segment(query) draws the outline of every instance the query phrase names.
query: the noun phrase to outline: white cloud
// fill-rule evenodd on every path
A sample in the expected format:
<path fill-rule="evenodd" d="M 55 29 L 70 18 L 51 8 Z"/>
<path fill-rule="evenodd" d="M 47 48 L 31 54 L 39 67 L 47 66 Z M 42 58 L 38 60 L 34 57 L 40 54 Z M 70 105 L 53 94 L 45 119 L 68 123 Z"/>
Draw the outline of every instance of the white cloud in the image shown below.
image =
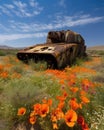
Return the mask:
<path fill-rule="evenodd" d="M 9 31 L 10 29 L 14 31 L 14 32 L 18 32 L 20 33 L 22 31 L 24 33 L 37 32 L 47 30 L 60 29 L 66 27 L 78 26 L 81 25 L 90 24 L 104 20 L 104 17 L 93 17 L 88 14 L 84 15 L 86 14 L 78 16 L 67 16 L 61 17 L 63 16 L 57 17 L 56 16 L 56 20 L 51 21 L 51 23 L 46 23 L 48 24 L 42 23 L 30 23 L 30 24 L 18 22 L 18 23 L 14 21 L 10 21 L 9 25 L 9 29 L 8 27 Z"/>
<path fill-rule="evenodd" d="M 55 21 L 54 22 L 54 28 L 58 29 L 57 28 L 71 27 L 83 25 L 90 24 L 102 21 L 103 19 L 104 21 L 104 17 L 102 16 L 96 16 L 94 17 L 89 14 L 84 14 L 82 15 L 65 16 L 57 16 Z"/>
<path fill-rule="evenodd" d="M 59 26 L 68 27 L 77 26 L 81 25 L 90 24 L 97 22 L 98 22 L 104 19 L 104 17 L 93 17 L 89 15 L 82 15 L 80 16 L 74 16 L 72 17 L 68 16 L 70 17 L 66 16 L 68 17 L 65 16 L 63 21 L 58 23 L 59 24 L 61 25 Z M 85 18 L 85 16 L 86 16 L 86 17 Z M 56 23 L 56 25 L 57 25 L 57 24 Z"/>
<path fill-rule="evenodd" d="M 37 1 L 33 0 L 30 0 L 30 6 L 33 7 L 38 7 L 38 5 L 39 5 Z"/>
<path fill-rule="evenodd" d="M 12 14 L 10 12 L 6 7 L 0 6 L 0 10 L 2 10 L 1 15 L 2 13 L 10 16 Z"/>
<path fill-rule="evenodd" d="M 59 3 L 60 6 L 65 7 L 66 7 L 65 0 L 60 0 Z"/>
<path fill-rule="evenodd" d="M 14 9 L 15 7 L 11 4 L 4 4 L 4 8 L 5 7 L 9 9 Z"/>
<path fill-rule="evenodd" d="M 22 1 L 13 1 L 14 5 L 15 5 L 19 8 L 22 9 L 27 7 L 27 4 L 25 3 L 20 2 Z"/>
<path fill-rule="evenodd" d="M 0 42 L 2 43 L 6 41 L 7 43 L 7 41 L 11 41 L 21 39 L 22 39 L 26 38 L 24 39 L 29 38 L 39 38 L 43 37 L 47 35 L 44 31 L 43 33 L 39 33 L 29 34 L 1 34 L 0 37 Z"/>
<path fill-rule="evenodd" d="M 78 20 L 72 23 L 72 26 L 83 25 L 91 23 L 94 23 L 99 21 L 103 19 L 103 17 L 96 17 L 94 18 L 87 18 Z"/>
<path fill-rule="evenodd" d="M 20 1 L 15 1 L 12 3 L 16 6 L 17 10 L 16 9 L 12 11 L 18 16 L 21 17 L 29 17 L 33 16 L 33 13 L 30 13 L 30 10 L 29 12 L 27 7 L 28 5 L 27 4 Z"/>
<path fill-rule="evenodd" d="M 4 15 L 5 14 L 10 16 L 14 16 L 15 15 L 19 17 L 32 17 L 40 14 L 43 9 L 43 6 L 42 8 L 36 0 L 34 1 L 35 0 L 30 0 L 29 3 L 23 2 L 19 0 L 17 2 L 16 0 L 14 1 L 10 4 L 4 4 L 0 6 L 0 14 Z"/>

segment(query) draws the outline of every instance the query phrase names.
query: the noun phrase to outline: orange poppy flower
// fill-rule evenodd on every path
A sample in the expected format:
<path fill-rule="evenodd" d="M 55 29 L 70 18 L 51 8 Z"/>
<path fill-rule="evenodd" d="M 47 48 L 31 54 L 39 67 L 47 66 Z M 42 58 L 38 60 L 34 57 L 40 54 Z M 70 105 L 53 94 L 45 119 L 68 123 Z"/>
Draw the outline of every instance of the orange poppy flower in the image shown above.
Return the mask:
<path fill-rule="evenodd" d="M 45 117 L 48 112 L 49 114 L 49 105 L 47 104 L 42 104 L 41 107 L 40 111 L 40 115 L 41 117 Z"/>
<path fill-rule="evenodd" d="M 70 79 L 70 81 L 68 83 L 69 87 L 75 84 L 75 79 Z"/>
<path fill-rule="evenodd" d="M 72 99 L 69 101 L 69 105 L 71 106 L 71 109 L 75 110 L 79 108 L 79 104 L 77 103 L 76 99 Z"/>
<path fill-rule="evenodd" d="M 39 115 L 40 114 L 41 104 L 38 103 L 33 106 L 35 115 Z"/>
<path fill-rule="evenodd" d="M 47 99 L 43 99 L 42 101 L 45 105 L 47 103 Z"/>
<path fill-rule="evenodd" d="M 47 103 L 50 107 L 52 104 L 52 99 L 48 99 Z"/>
<path fill-rule="evenodd" d="M 37 117 L 33 116 L 29 118 L 29 121 L 32 125 L 35 124 L 36 120 L 36 118 Z"/>
<path fill-rule="evenodd" d="M 83 79 L 82 81 L 82 85 L 90 87 L 88 86 L 90 86 L 90 82 L 89 79 Z"/>
<path fill-rule="evenodd" d="M 19 115 L 20 116 L 25 114 L 26 112 L 26 108 L 22 107 L 18 109 L 18 111 L 17 115 Z"/>
<path fill-rule="evenodd" d="M 0 77 L 5 78 L 9 77 L 8 76 L 8 72 L 5 71 L 1 73 L 0 76 Z"/>
<path fill-rule="evenodd" d="M 66 84 L 64 83 L 66 82 L 62 79 L 58 82 L 62 85 Z"/>
<path fill-rule="evenodd" d="M 30 117 L 32 117 L 36 115 L 35 112 L 36 111 L 32 111 L 30 114 Z"/>
<path fill-rule="evenodd" d="M 62 109 L 64 107 L 65 103 L 64 101 L 60 101 L 58 105 L 58 108 Z"/>
<path fill-rule="evenodd" d="M 77 121 L 77 116 L 76 112 L 72 110 L 68 110 L 65 114 L 65 117 L 64 118 L 66 123 L 69 127 L 73 127 L 74 126 L 76 121 Z"/>
<path fill-rule="evenodd" d="M 71 87 L 70 90 L 74 93 L 75 93 L 80 89 L 77 87 Z"/>
<path fill-rule="evenodd" d="M 60 101 L 64 101 L 65 99 L 65 97 L 61 96 L 57 96 L 56 99 L 58 99 Z"/>
<path fill-rule="evenodd" d="M 57 122 L 57 120 L 59 120 L 63 118 L 64 116 L 64 114 L 60 108 L 57 108 L 53 110 L 51 114 L 51 118 L 52 122 Z"/>
<path fill-rule="evenodd" d="M 79 103 L 79 108 L 82 109 L 82 103 Z"/>
<path fill-rule="evenodd" d="M 87 93 L 83 90 L 81 90 L 80 93 L 81 96 L 85 96 Z"/>
<path fill-rule="evenodd" d="M 51 115 L 51 118 L 52 122 L 57 122 L 57 115 L 54 110 Z"/>
<path fill-rule="evenodd" d="M 86 104 L 90 102 L 90 101 L 87 97 L 83 96 L 81 96 L 82 103 Z"/>
<path fill-rule="evenodd" d="M 50 107 L 52 104 L 52 99 L 47 99 L 49 100 L 44 99 L 41 101 L 45 104 L 48 104 Z"/>
<path fill-rule="evenodd" d="M 1 72 L 4 68 L 4 67 L 1 63 L 0 65 L 0 70 Z"/>
<path fill-rule="evenodd" d="M 53 123 L 53 129 L 58 129 L 57 123 Z"/>

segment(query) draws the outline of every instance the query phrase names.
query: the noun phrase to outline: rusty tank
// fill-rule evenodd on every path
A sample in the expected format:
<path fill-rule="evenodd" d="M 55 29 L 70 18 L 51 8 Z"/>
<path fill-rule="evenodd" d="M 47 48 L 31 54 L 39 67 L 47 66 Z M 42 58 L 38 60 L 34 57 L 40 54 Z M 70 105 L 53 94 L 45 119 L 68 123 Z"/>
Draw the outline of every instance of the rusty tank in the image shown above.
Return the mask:
<path fill-rule="evenodd" d="M 85 42 L 82 36 L 79 34 L 70 30 L 63 30 L 61 31 L 52 31 L 48 32 L 47 38 L 45 43 L 41 44 L 37 44 L 33 46 L 31 46 L 19 51 L 17 54 L 18 59 L 23 61 L 27 63 L 28 63 L 28 61 L 32 59 L 35 63 L 39 62 L 40 61 L 45 61 L 47 64 L 47 68 L 51 68 L 60 69 L 66 67 L 67 65 L 71 65 L 76 58 L 76 57 L 80 57 L 85 55 L 86 51 L 85 53 L 86 49 Z"/>

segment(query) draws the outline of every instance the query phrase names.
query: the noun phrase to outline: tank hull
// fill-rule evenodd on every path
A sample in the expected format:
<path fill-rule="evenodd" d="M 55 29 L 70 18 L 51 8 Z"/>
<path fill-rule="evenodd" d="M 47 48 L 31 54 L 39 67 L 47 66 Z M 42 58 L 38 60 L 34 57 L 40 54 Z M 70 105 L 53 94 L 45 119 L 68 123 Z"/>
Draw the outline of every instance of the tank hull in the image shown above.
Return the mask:
<path fill-rule="evenodd" d="M 73 60 L 75 60 L 75 58 L 79 56 L 84 54 L 84 47 L 81 55 L 80 52 L 80 46 L 78 44 L 72 43 L 68 44 L 62 43 L 54 44 L 50 44 L 46 43 L 48 44 L 40 44 L 26 48 L 18 52 L 17 55 L 18 59 L 24 61 L 24 62 L 28 62 L 31 58 L 34 62 L 38 63 L 36 62 L 41 61 L 46 61 L 47 63 L 47 67 L 50 68 L 55 68 L 59 69 L 71 64 L 72 64 Z"/>

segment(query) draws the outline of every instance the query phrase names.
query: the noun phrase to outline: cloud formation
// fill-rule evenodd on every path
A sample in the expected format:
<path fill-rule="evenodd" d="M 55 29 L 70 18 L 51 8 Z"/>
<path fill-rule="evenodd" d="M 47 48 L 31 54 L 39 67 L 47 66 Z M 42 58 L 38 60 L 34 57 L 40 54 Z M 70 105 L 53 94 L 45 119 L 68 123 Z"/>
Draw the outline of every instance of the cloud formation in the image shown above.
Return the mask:
<path fill-rule="evenodd" d="M 74 16 L 66 16 L 62 17 L 64 16 L 56 17 L 56 19 L 52 21 L 50 22 L 52 23 L 34 23 L 36 22 L 32 23 L 34 22 L 27 24 L 29 23 L 22 22 L 24 23 L 20 22 L 18 22 L 11 20 L 13 21 L 9 21 L 9 27 L 4 27 L 2 24 L 1 26 L 4 30 L 8 32 L 9 31 L 10 33 L 13 29 L 14 33 L 20 33 L 22 30 L 22 33 L 28 33 L 32 32 L 31 33 L 49 30 L 60 29 L 66 27 L 70 27 L 79 26 L 83 25 L 90 24 L 102 21 L 103 19 L 104 21 L 104 17 L 103 16 L 99 16 L 98 18 L 98 16 L 94 17 L 88 14 L 82 14 L 84 15 Z"/>
<path fill-rule="evenodd" d="M 46 37 L 47 34 L 46 31 L 48 32 L 50 30 L 60 29 L 66 27 L 70 27 L 82 25 L 89 24 L 102 21 L 103 19 L 104 21 L 104 17 L 92 17 L 92 16 L 88 14 L 83 14 L 85 15 L 75 16 L 67 16 L 61 17 L 63 16 L 57 17 L 56 18 L 56 19 L 50 23 L 42 23 L 44 24 L 40 23 L 38 24 L 34 23 L 30 23 L 30 24 L 20 22 L 16 22 L 12 20 L 13 21 L 9 21 L 9 27 L 6 27 L 1 24 L 0 25 L 1 28 L 5 30 L 5 32 L 12 32 L 10 35 L 10 33 L 8 34 L 1 34 L 0 37 L 0 42 L 3 43 L 9 41 L 11 41 L 21 39 L 35 38 L 39 38 Z M 25 3 L 24 5 L 22 5 L 20 6 L 24 8 L 26 7 Z M 13 29 L 13 32 L 12 31 Z"/>
<path fill-rule="evenodd" d="M 29 34 L 4 34 L 2 35 L 1 33 L 0 38 L 0 42 L 2 43 L 6 41 L 10 41 L 15 40 L 27 38 L 39 38 L 43 37 L 47 35 L 44 31 L 43 33 L 39 33 Z"/>
<path fill-rule="evenodd" d="M 26 3 L 19 0 L 18 1 L 14 0 L 11 4 L 6 4 L 0 5 L 0 11 L 2 15 L 5 14 L 9 16 L 14 16 L 15 15 L 19 17 L 32 17 L 40 14 L 43 9 L 43 6 L 42 8 L 36 0 L 30 0 L 29 3 Z"/>

